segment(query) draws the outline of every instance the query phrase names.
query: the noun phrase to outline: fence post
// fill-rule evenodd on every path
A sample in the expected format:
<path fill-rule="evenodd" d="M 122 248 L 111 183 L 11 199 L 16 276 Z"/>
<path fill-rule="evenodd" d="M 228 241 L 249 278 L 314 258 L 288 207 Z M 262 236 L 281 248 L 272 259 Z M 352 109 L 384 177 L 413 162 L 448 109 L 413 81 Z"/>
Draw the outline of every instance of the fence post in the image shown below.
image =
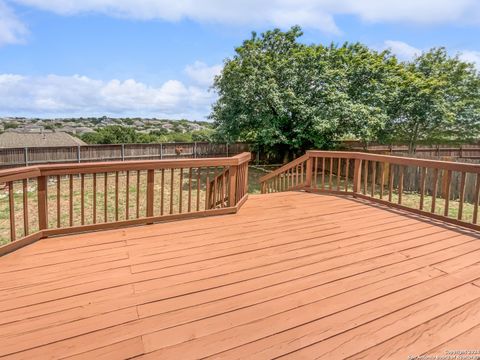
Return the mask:
<path fill-rule="evenodd" d="M 312 175 L 312 158 L 309 156 L 306 162 L 306 175 L 305 186 L 306 188 L 310 188 L 311 187 Z"/>
<path fill-rule="evenodd" d="M 81 161 L 81 149 L 79 144 L 77 147 L 77 162 L 80 163 Z"/>
<path fill-rule="evenodd" d="M 227 141 L 226 146 L 226 157 L 229 157 L 229 145 Z"/>
<path fill-rule="evenodd" d="M 357 192 L 359 192 L 361 185 L 361 174 L 362 160 L 359 159 L 355 159 L 354 168 L 353 187 L 354 198 Z"/>
<path fill-rule="evenodd" d="M 121 160 L 124 161 L 125 161 L 125 144 L 121 144 Z"/>
<path fill-rule="evenodd" d="M 160 159 L 163 159 L 163 143 L 160 143 Z"/>
<path fill-rule="evenodd" d="M 194 142 L 194 158 L 197 158 L 197 142 Z"/>
<path fill-rule="evenodd" d="M 37 183 L 38 210 L 38 222 L 40 231 L 47 229 L 47 176 L 41 176 L 37 178 L 38 185 Z"/>
<path fill-rule="evenodd" d="M 146 209 L 146 216 L 151 218 L 154 214 L 154 169 L 149 169 L 147 172 L 147 191 L 146 196 L 147 200 Z M 149 221 L 149 224 L 154 223 Z"/>
<path fill-rule="evenodd" d="M 28 166 L 28 147 L 25 147 L 24 150 L 24 160 L 25 166 Z"/>
<path fill-rule="evenodd" d="M 229 195 L 228 199 L 229 203 L 229 206 L 232 207 L 236 205 L 236 191 L 237 185 L 236 187 L 237 181 L 237 175 L 238 165 L 234 165 L 229 168 L 229 176 L 230 174 L 229 183 Z"/>

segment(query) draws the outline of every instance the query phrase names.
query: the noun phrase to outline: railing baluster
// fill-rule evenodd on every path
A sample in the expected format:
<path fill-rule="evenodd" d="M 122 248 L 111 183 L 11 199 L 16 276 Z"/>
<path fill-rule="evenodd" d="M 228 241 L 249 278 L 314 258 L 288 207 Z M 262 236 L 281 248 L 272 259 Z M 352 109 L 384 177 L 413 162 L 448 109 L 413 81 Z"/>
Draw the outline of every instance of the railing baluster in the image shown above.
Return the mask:
<path fill-rule="evenodd" d="M 191 202 L 192 184 L 192 169 L 190 166 L 189 171 L 189 179 L 188 184 L 189 182 L 188 195 L 188 212 L 191 212 Z"/>
<path fill-rule="evenodd" d="M 422 210 L 423 210 L 424 206 L 425 186 L 426 178 L 426 168 L 424 167 L 421 168 L 420 188 L 420 200 L 419 209 Z"/>
<path fill-rule="evenodd" d="M 404 175 L 404 166 L 399 166 L 399 177 L 398 196 L 398 204 L 402 204 L 403 189 Z"/>
<path fill-rule="evenodd" d="M 200 209 L 200 198 L 201 180 L 201 167 L 197 168 L 197 185 L 196 202 L 196 208 L 198 212 Z"/>
<path fill-rule="evenodd" d="M 372 161 L 372 172 L 371 189 L 371 197 L 375 197 L 376 187 L 376 171 L 377 163 L 374 161 Z"/>
<path fill-rule="evenodd" d="M 226 205 L 227 190 L 226 187 L 226 170 L 224 165 L 223 169 L 222 182 L 222 207 L 225 207 Z"/>
<path fill-rule="evenodd" d="M 119 219 L 119 173 L 117 170 L 115 173 L 115 221 L 118 221 Z"/>
<path fill-rule="evenodd" d="M 27 236 L 29 233 L 29 217 L 28 196 L 28 179 L 23 179 L 23 210 L 24 230 L 24 236 Z"/>
<path fill-rule="evenodd" d="M 370 161 L 366 160 L 364 162 L 364 179 L 363 194 L 366 195 L 367 195 L 368 191 L 368 176 L 369 166 L 369 162 Z"/>
<path fill-rule="evenodd" d="M 436 207 L 436 200 L 438 185 L 438 170 L 439 169 L 435 168 L 433 174 L 433 183 L 432 196 L 431 209 L 431 213 L 435 213 Z"/>
<path fill-rule="evenodd" d="M 61 226 L 61 178 L 58 174 L 56 177 L 56 187 L 57 193 L 56 193 L 57 221 L 57 228 L 60 228 Z"/>
<path fill-rule="evenodd" d="M 480 187 L 480 173 L 477 173 L 476 178 L 476 182 L 474 198 L 474 206 L 472 222 L 473 224 L 477 224 L 478 214 L 479 201 Z"/>
<path fill-rule="evenodd" d="M 82 173 L 81 176 L 81 225 L 84 225 L 85 223 L 85 188 L 84 190 L 85 184 L 85 174 Z"/>
<path fill-rule="evenodd" d="M 205 203 L 205 210 L 208 210 L 210 207 L 209 198 L 210 200 L 210 185 L 209 172 L 210 170 L 208 166 L 207 165 L 205 172 L 206 170 L 206 184 Z"/>
<path fill-rule="evenodd" d="M 329 162 L 329 189 L 327 190 L 332 190 L 333 173 L 333 158 L 330 157 Z"/>
<path fill-rule="evenodd" d="M 444 209 L 444 216 L 448 217 L 449 213 L 449 206 L 450 194 L 451 180 L 452 174 L 451 170 L 447 170 L 446 177 L 445 189 L 445 193 L 444 198 L 445 196 Z"/>
<path fill-rule="evenodd" d="M 297 164 L 295 167 L 295 186 L 298 186 L 299 181 L 299 177 L 298 166 Z"/>
<path fill-rule="evenodd" d="M 165 169 L 162 169 L 161 172 L 161 186 L 160 205 L 160 211 L 161 215 L 164 215 L 164 197 L 165 179 Z"/>
<path fill-rule="evenodd" d="M 140 194 L 141 178 L 141 174 L 140 170 L 137 171 L 136 184 L 136 217 L 137 219 L 140 218 Z"/>
<path fill-rule="evenodd" d="M 317 188 L 317 183 L 318 167 L 318 157 L 315 157 L 314 172 L 314 188 Z"/>
<path fill-rule="evenodd" d="M 69 176 L 69 224 L 71 228 L 73 225 L 73 183 L 73 176 L 71 173 Z"/>
<path fill-rule="evenodd" d="M 349 179 L 349 175 L 350 159 L 348 158 L 345 159 L 346 164 L 345 173 L 345 192 L 348 192 Z"/>
<path fill-rule="evenodd" d="M 104 222 L 107 223 L 108 221 L 108 174 L 106 171 L 104 174 Z"/>
<path fill-rule="evenodd" d="M 38 214 L 38 219 L 39 231 L 47 229 L 48 221 L 47 211 L 48 207 L 47 192 L 47 176 L 41 176 L 37 178 L 37 192 Z"/>
<path fill-rule="evenodd" d="M 389 164 L 389 182 L 388 180 L 389 186 L 389 190 L 388 201 L 391 202 L 392 202 L 394 179 L 393 164 Z"/>
<path fill-rule="evenodd" d="M 174 168 L 171 169 L 170 187 L 170 214 L 173 214 L 173 203 L 174 185 Z"/>
<path fill-rule="evenodd" d="M 16 240 L 16 236 L 15 215 L 15 211 L 14 190 L 14 186 L 13 181 L 9 181 L 8 184 L 9 209 L 10 229 L 10 237 L 11 241 L 15 241 Z"/>
<path fill-rule="evenodd" d="M 383 162 L 380 163 L 381 168 L 381 172 L 380 187 L 380 199 L 383 199 L 384 192 L 385 180 L 385 163 Z"/>
<path fill-rule="evenodd" d="M 229 206 L 232 207 L 236 205 L 236 200 L 237 202 L 236 195 L 237 197 L 236 190 L 236 185 L 238 173 L 238 166 L 231 166 L 229 170 Z"/>
<path fill-rule="evenodd" d="M 180 168 L 179 171 L 179 211 L 180 215 L 182 213 L 183 197 L 183 168 Z"/>
<path fill-rule="evenodd" d="M 341 158 L 338 158 L 337 161 L 337 182 L 336 187 L 337 191 L 340 191 L 340 187 L 341 171 Z"/>
<path fill-rule="evenodd" d="M 325 188 L 325 173 L 326 159 L 324 156 L 322 159 L 322 185 L 321 187 L 323 191 Z"/>
<path fill-rule="evenodd" d="M 465 193 L 466 173 L 464 172 L 461 173 L 460 189 L 460 193 L 459 206 L 457 219 L 460 220 L 462 220 L 463 214 L 463 210 Z"/>
<path fill-rule="evenodd" d="M 154 202 L 155 196 L 154 192 L 155 178 L 155 170 L 153 169 L 148 169 L 147 172 L 147 178 L 146 199 L 146 217 L 153 217 L 154 215 Z M 154 222 L 148 222 L 150 224 Z"/>
<path fill-rule="evenodd" d="M 304 175 L 304 163 L 302 163 L 300 164 L 301 174 L 301 185 L 305 184 Z"/>
<path fill-rule="evenodd" d="M 130 172 L 131 171 L 127 170 L 125 176 L 126 176 L 126 180 L 125 199 L 125 219 L 128 220 L 129 220 L 129 216 L 130 196 Z"/>
<path fill-rule="evenodd" d="M 97 173 L 94 173 L 93 176 L 93 205 L 92 203 L 93 209 L 93 224 L 96 224 L 97 222 Z"/>

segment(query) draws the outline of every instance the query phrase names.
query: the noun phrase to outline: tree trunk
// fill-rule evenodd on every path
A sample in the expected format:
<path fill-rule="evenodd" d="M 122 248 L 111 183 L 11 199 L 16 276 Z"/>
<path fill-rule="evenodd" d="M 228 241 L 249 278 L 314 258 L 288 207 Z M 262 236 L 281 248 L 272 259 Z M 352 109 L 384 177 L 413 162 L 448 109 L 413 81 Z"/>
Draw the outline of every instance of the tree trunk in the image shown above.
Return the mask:
<path fill-rule="evenodd" d="M 285 164 L 289 162 L 289 158 L 290 158 L 289 154 L 289 150 L 287 149 L 285 149 L 283 154 L 283 158 L 282 163 Z"/>

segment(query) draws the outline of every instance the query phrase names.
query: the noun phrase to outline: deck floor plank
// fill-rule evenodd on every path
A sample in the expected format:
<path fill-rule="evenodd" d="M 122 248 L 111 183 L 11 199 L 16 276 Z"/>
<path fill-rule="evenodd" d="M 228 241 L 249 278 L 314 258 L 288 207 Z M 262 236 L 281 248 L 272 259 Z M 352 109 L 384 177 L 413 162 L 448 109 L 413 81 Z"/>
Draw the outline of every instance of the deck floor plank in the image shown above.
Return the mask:
<path fill-rule="evenodd" d="M 0 356 L 11 359 L 54 358 L 97 359 L 148 358 L 270 358 L 274 357 L 342 359 L 348 357 L 402 359 L 409 355 L 441 353 L 446 349 L 470 347 L 480 332 L 480 241 L 477 233 L 351 198 L 295 192 L 251 196 L 238 214 L 52 238 L 43 240 L 0 258 Z"/>

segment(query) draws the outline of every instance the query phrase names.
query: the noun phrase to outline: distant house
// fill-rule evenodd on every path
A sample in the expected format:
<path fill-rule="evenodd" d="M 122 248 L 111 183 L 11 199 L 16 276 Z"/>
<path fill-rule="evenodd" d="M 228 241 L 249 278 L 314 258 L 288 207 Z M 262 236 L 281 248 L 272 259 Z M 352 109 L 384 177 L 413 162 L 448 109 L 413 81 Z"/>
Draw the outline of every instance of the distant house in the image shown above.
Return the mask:
<path fill-rule="evenodd" d="M 59 128 L 55 131 L 60 132 L 61 132 L 73 134 L 76 134 L 76 128 L 71 126 L 64 126 L 60 128 Z"/>
<path fill-rule="evenodd" d="M 16 128 L 12 128 L 8 129 L 8 132 L 15 133 L 41 133 L 45 131 L 44 127 L 41 125 L 31 124 L 26 125 L 20 126 Z"/>
<path fill-rule="evenodd" d="M 62 132 L 40 133 L 20 133 L 12 132 L 10 133 L 6 133 L 0 134 L 0 148 L 8 148 L 31 147 L 42 147 L 65 146 L 71 146 L 86 145 L 83 141 L 68 134 Z"/>
<path fill-rule="evenodd" d="M 76 130 L 76 134 L 78 135 L 82 135 L 88 133 L 92 133 L 96 132 L 92 129 L 87 127 L 79 127 L 74 130 Z"/>
<path fill-rule="evenodd" d="M 137 120 L 135 121 L 134 121 L 133 125 L 136 127 L 143 127 L 145 124 L 141 121 Z"/>
<path fill-rule="evenodd" d="M 163 123 L 161 127 L 164 129 L 165 129 L 170 132 L 171 131 L 172 131 L 174 126 L 173 125 L 169 123 L 165 123 L 164 125 Z"/>

